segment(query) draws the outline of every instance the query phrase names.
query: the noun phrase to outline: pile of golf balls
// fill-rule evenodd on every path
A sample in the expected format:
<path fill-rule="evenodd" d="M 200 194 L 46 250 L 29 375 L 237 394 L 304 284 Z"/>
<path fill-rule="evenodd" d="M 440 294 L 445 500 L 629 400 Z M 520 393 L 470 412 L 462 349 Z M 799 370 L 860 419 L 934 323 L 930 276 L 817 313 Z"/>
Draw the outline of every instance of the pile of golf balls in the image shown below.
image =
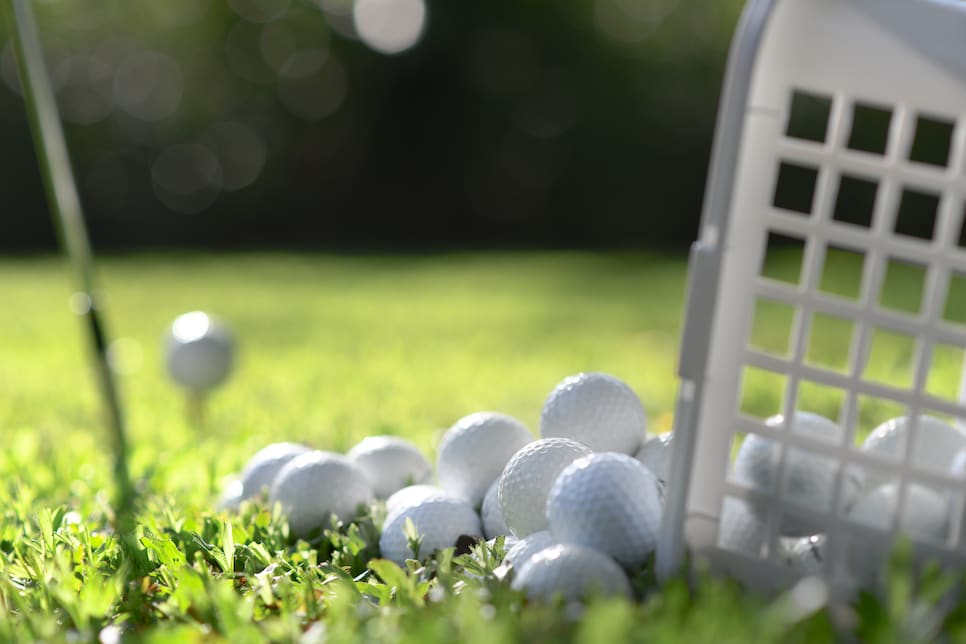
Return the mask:
<path fill-rule="evenodd" d="M 224 508 L 238 508 L 244 503 L 263 501 L 279 505 L 294 536 L 308 538 L 333 525 L 333 520 L 347 522 L 373 506 L 373 517 L 385 511 L 379 545 L 381 556 L 404 566 L 407 559 L 423 559 L 439 549 L 455 546 L 459 538 L 490 539 L 505 535 L 508 549 L 501 575 L 512 578 L 512 585 L 536 601 L 557 596 L 576 601 L 591 593 L 631 595 L 629 576 L 643 570 L 654 549 L 661 518 L 671 439 L 670 433 L 648 439 L 643 405 L 631 388 L 612 375 L 583 372 L 565 379 L 548 395 L 542 411 L 538 438 L 521 421 L 500 412 L 476 412 L 458 419 L 444 432 L 437 449 L 435 471 L 415 445 L 399 437 L 381 436 L 365 438 L 344 456 L 294 443 L 276 443 L 255 453 L 221 501 Z"/>
<path fill-rule="evenodd" d="M 890 473 L 890 466 L 898 463 L 908 449 L 912 465 L 962 478 L 966 472 L 966 432 L 933 416 L 921 415 L 913 435 L 909 417 L 892 418 L 873 429 L 859 449 L 881 461 L 883 467 L 841 468 L 834 458 L 791 446 L 783 453 L 777 441 L 753 433 L 741 445 L 732 467 L 733 481 L 768 495 L 742 499 L 725 497 L 717 545 L 723 548 L 762 557 L 768 538 L 769 517 L 779 513 L 782 519 L 777 522 L 777 559 L 805 575 L 827 571 L 827 565 L 840 565 L 857 586 L 876 582 L 889 554 L 894 531 L 940 545 L 947 541 L 950 517 L 961 516 L 965 505 L 962 493 L 914 483 L 903 486 Z M 795 512 L 796 507 L 816 511 L 818 517 L 830 511 L 843 511 L 851 523 L 878 531 L 859 538 L 853 534 L 843 548 L 843 561 L 829 564 L 825 557 L 828 539 L 821 522 Z M 797 433 L 836 446 L 844 439 L 839 425 L 819 415 L 798 411 L 789 420 L 777 415 L 764 421 L 767 426 Z M 833 498 L 837 478 L 841 478 L 837 497 Z"/>

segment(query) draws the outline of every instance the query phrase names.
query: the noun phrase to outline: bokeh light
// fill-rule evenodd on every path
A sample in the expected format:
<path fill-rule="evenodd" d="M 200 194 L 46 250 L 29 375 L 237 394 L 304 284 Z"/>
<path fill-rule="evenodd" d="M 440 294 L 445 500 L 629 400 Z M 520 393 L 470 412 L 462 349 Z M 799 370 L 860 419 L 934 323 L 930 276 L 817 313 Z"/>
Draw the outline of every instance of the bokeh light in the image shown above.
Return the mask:
<path fill-rule="evenodd" d="M 155 194 L 164 205 L 176 212 L 190 214 L 202 211 L 213 203 L 222 189 L 222 171 L 218 158 L 208 147 L 198 144 L 177 144 L 165 148 L 154 162 L 151 170 Z"/>
<path fill-rule="evenodd" d="M 179 64 L 170 56 L 162 52 L 144 51 L 133 55 L 118 66 L 114 78 L 114 95 L 117 105 L 130 115 L 138 119 L 149 122 L 162 120 L 174 114 L 182 98 L 184 83 Z"/>

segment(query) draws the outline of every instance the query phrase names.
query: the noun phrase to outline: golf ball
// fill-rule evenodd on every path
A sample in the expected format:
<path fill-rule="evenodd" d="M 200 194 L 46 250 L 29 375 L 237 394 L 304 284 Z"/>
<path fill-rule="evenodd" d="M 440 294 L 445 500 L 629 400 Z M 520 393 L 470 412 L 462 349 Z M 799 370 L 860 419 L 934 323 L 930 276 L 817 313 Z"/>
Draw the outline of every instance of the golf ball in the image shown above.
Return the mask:
<path fill-rule="evenodd" d="M 532 436 L 527 428 L 517 420 L 507 415 L 494 412 L 478 412 L 460 419 L 444 434 L 439 447 L 437 461 L 438 478 L 443 489 L 468 500 L 473 507 L 480 507 L 485 494 L 490 486 L 500 475 L 507 462 L 519 449 L 532 440 Z"/>
<path fill-rule="evenodd" d="M 733 477 L 740 484 L 765 492 L 779 492 L 781 499 L 819 511 L 831 510 L 833 488 L 838 465 L 833 459 L 796 448 L 788 448 L 785 459 L 782 489 L 776 490 L 778 467 L 782 450 L 777 442 L 757 434 L 749 434 L 741 446 L 733 466 Z M 841 440 L 842 430 L 832 421 L 813 413 L 797 411 L 793 416 L 790 431 L 825 441 L 833 442 Z M 820 533 L 824 527 L 820 523 L 786 513 L 783 517 L 779 532 L 785 537 L 802 537 Z M 844 507 L 850 507 L 861 487 L 861 482 L 856 472 L 851 470 L 845 474 L 842 490 Z M 766 517 L 773 505 L 766 501 L 751 501 L 751 508 L 762 518 Z M 785 417 L 777 415 L 766 419 L 765 424 L 770 427 L 781 428 Z"/>
<path fill-rule="evenodd" d="M 296 457 L 310 451 L 310 448 L 300 444 L 288 442 L 270 444 L 254 454 L 246 464 L 242 472 L 240 481 L 242 486 L 239 501 L 250 499 L 270 489 L 277 475 L 286 464 Z"/>
<path fill-rule="evenodd" d="M 948 471 L 957 452 L 966 447 L 966 432 L 932 416 L 924 415 L 919 417 L 915 448 L 913 452 L 913 464 L 942 471 Z M 910 426 L 909 417 L 899 417 L 885 422 L 873 430 L 862 444 L 862 450 L 893 460 L 900 460 L 908 440 Z M 867 488 L 871 489 L 888 482 L 888 477 L 870 469 L 866 477 Z"/>
<path fill-rule="evenodd" d="M 612 557 L 626 568 L 633 569 L 642 565 L 654 549 L 662 513 L 658 480 L 654 474 L 631 456 L 612 452 L 600 452 L 575 460 L 562 471 L 549 492 L 546 508 L 550 531 L 557 541 L 594 548 Z"/>
<path fill-rule="evenodd" d="M 457 498 L 437 486 L 428 484 L 418 484 L 405 487 L 391 495 L 386 501 L 386 507 L 387 517 L 404 509 L 418 504 L 427 499 L 436 497 Z"/>
<path fill-rule="evenodd" d="M 630 387 L 613 376 L 601 373 L 581 373 L 567 378 L 552 391 L 544 405 L 541 417 L 541 437 L 557 436 L 573 439 L 586 445 L 593 451 L 610 451 L 632 454 L 636 452 L 645 438 L 646 428 L 646 415 L 640 400 Z"/>
<path fill-rule="evenodd" d="M 524 592 L 532 599 L 549 600 L 556 596 L 562 596 L 565 601 L 577 601 L 592 594 L 631 597 L 632 593 L 629 581 L 623 570 L 610 557 L 593 549 L 573 544 L 557 544 L 544 549 L 532 556 L 516 574 L 510 587 Z"/>
<path fill-rule="evenodd" d="M 533 533 L 519 540 L 508 550 L 504 561 L 512 564 L 517 570 L 521 569 L 530 558 L 538 552 L 548 547 L 557 543 L 548 530 L 543 530 Z"/>
<path fill-rule="evenodd" d="M 759 556 L 766 536 L 766 524 L 752 509 L 750 504 L 742 498 L 726 497 L 723 504 L 717 542 L 719 547 L 728 550 Z"/>
<path fill-rule="evenodd" d="M 506 524 L 516 536 L 521 537 L 547 528 L 546 507 L 547 497 L 551 487 L 563 469 L 575 460 L 592 453 L 588 447 L 571 439 L 555 437 L 539 439 L 522 447 L 507 463 L 498 481 L 499 501 Z"/>
<path fill-rule="evenodd" d="M 407 485 L 426 483 L 432 476 L 432 466 L 415 445 L 401 438 L 390 436 L 375 436 L 365 438 L 347 453 L 347 457 L 359 467 L 371 480 L 376 497 L 386 498 Z"/>
<path fill-rule="evenodd" d="M 498 493 L 499 489 L 499 480 L 493 482 L 484 498 L 480 514 L 481 514 L 482 523 L 484 534 L 488 539 L 501 535 L 507 535 L 511 533 L 504 520 L 503 512 L 500 505 Z"/>
<path fill-rule="evenodd" d="M 348 521 L 355 516 L 360 505 L 366 505 L 372 502 L 374 497 L 371 484 L 365 474 L 345 457 L 335 453 L 313 450 L 297 456 L 288 462 L 279 472 L 271 488 L 270 499 L 273 504 L 278 503 L 287 517 L 292 533 L 297 536 L 305 536 L 318 528 L 327 527 L 331 516 L 335 516 L 339 521 Z"/>
<path fill-rule="evenodd" d="M 902 534 L 943 543 L 947 536 L 949 513 L 947 498 L 929 487 L 917 484 L 908 484 L 903 515 L 899 517 L 898 528 Z M 877 487 L 859 497 L 849 513 L 849 520 L 888 532 L 892 531 L 892 522 L 898 510 L 900 488 L 897 483 L 889 483 Z M 865 539 L 853 541 L 850 545 L 847 559 L 853 575 L 861 582 L 866 584 L 875 582 L 889 554 L 892 540 L 891 535 L 887 538 L 878 540 Z"/>
<path fill-rule="evenodd" d="M 402 566 L 406 559 L 415 558 L 404 530 L 408 518 L 412 522 L 421 540 L 418 556 L 421 560 L 437 550 L 454 546 L 460 536 L 482 537 L 482 530 L 479 518 L 470 504 L 463 499 L 440 497 L 432 497 L 418 504 L 405 508 L 389 517 L 384 525 L 379 544 L 382 556 Z"/>
<path fill-rule="evenodd" d="M 669 476 L 671 447 L 673 436 L 673 432 L 668 432 L 648 438 L 635 454 L 636 458 L 656 475 L 662 483 L 666 483 Z"/>
<path fill-rule="evenodd" d="M 233 336 L 225 326 L 206 313 L 199 311 L 193 311 L 182 315 L 175 319 L 166 335 L 166 362 L 169 375 L 176 383 L 194 393 L 201 394 L 215 388 L 224 382 L 232 370 L 235 355 L 235 344 Z"/>

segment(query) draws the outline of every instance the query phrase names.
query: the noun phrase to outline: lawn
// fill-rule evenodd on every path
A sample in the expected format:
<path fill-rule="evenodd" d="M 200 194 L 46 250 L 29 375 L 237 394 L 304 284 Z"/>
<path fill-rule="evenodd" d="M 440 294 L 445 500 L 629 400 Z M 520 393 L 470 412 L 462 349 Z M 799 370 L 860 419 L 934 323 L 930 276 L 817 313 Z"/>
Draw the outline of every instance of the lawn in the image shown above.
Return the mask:
<path fill-rule="evenodd" d="M 391 433 L 409 437 L 431 456 L 440 432 L 466 413 L 490 408 L 515 415 L 536 432 L 543 398 L 565 375 L 588 370 L 607 371 L 627 381 L 642 397 L 652 432 L 670 431 L 676 386 L 675 370 L 686 273 L 685 255 L 564 253 L 444 254 L 419 256 L 272 254 L 225 255 L 169 254 L 110 257 L 100 263 L 100 274 L 109 296 L 109 321 L 132 438 L 132 469 L 142 494 L 137 540 L 121 544 L 110 532 L 110 462 L 78 323 L 69 312 L 70 279 L 63 262 L 53 257 L 0 259 L 0 287 L 7 312 L 0 320 L 0 426 L 5 443 L 0 463 L 0 639 L 85 641 L 118 636 L 156 641 L 225 640 L 513 641 L 538 640 L 809 641 L 845 629 L 866 639 L 917 638 L 933 633 L 931 603 L 943 579 L 910 590 L 899 573 L 887 602 L 866 598 L 855 606 L 801 615 L 787 597 L 764 599 L 703 574 L 691 588 L 680 578 L 659 591 L 642 576 L 636 580 L 643 602 L 592 602 L 579 616 L 572 607 L 529 605 L 480 567 L 446 556 L 415 571 L 365 570 L 371 547 L 371 522 L 314 543 L 289 543 L 278 518 L 254 506 L 235 517 L 212 509 L 227 479 L 255 450 L 273 441 L 292 440 L 343 452 L 367 434 Z M 229 321 L 240 341 L 240 365 L 231 383 L 211 398 L 202 421 L 188 419 L 182 395 L 163 376 L 161 336 L 175 315 L 200 307 Z M 943 625 L 952 634 L 965 623 L 957 611 Z"/>

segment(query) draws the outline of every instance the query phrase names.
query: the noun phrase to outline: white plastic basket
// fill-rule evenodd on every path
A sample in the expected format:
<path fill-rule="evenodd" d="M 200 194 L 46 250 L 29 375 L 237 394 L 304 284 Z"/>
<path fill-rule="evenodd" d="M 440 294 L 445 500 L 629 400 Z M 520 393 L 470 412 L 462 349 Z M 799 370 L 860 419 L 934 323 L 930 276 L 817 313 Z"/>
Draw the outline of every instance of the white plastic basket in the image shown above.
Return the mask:
<path fill-rule="evenodd" d="M 881 461 L 858 449 L 859 437 L 885 412 L 894 408 L 914 418 L 908 442 L 914 442 L 920 414 L 966 418 L 957 390 L 936 390 L 929 375 L 943 361 L 962 358 L 966 340 L 966 320 L 949 319 L 949 299 L 966 297 L 966 242 L 960 239 L 966 213 L 966 3 L 931 0 L 749 0 L 732 46 L 720 109 L 699 241 L 692 247 L 688 300 L 679 369 L 681 378 L 667 507 L 658 550 L 658 574 L 678 570 L 685 552 L 764 591 L 784 587 L 804 573 L 782 562 L 778 525 L 787 517 L 807 517 L 827 527 L 823 558 L 815 568 L 840 589 L 854 583 L 845 564 L 857 544 L 886 546 L 900 529 L 910 482 L 963 491 L 964 483 L 945 472 L 925 470 L 911 463 L 908 448 L 897 462 Z M 789 450 L 806 450 L 835 461 L 837 473 L 832 501 L 826 509 L 791 504 L 780 484 L 773 490 L 747 490 L 729 477 L 734 445 L 748 434 L 761 434 L 780 445 L 779 480 Z M 853 472 L 879 474 L 897 482 L 902 493 L 889 531 L 850 521 L 841 492 Z M 763 424 L 763 416 L 805 409 L 814 390 L 835 403 L 844 440 L 836 445 Z M 721 542 L 723 507 L 751 499 L 768 506 L 761 548 L 734 551 Z M 918 550 L 952 563 L 966 562 L 966 534 L 957 519 L 942 540 L 913 540 Z M 760 339 L 756 316 L 763 309 L 788 322 L 786 343 Z M 771 252 L 802 258 L 796 275 L 762 273 Z M 919 303 L 892 303 L 891 276 L 918 282 Z M 906 363 L 908 379 L 881 381 L 873 364 L 889 359 Z M 830 339 L 839 341 L 840 353 L 817 359 L 812 347 Z M 754 413 L 756 399 L 776 391 L 770 414 Z"/>

